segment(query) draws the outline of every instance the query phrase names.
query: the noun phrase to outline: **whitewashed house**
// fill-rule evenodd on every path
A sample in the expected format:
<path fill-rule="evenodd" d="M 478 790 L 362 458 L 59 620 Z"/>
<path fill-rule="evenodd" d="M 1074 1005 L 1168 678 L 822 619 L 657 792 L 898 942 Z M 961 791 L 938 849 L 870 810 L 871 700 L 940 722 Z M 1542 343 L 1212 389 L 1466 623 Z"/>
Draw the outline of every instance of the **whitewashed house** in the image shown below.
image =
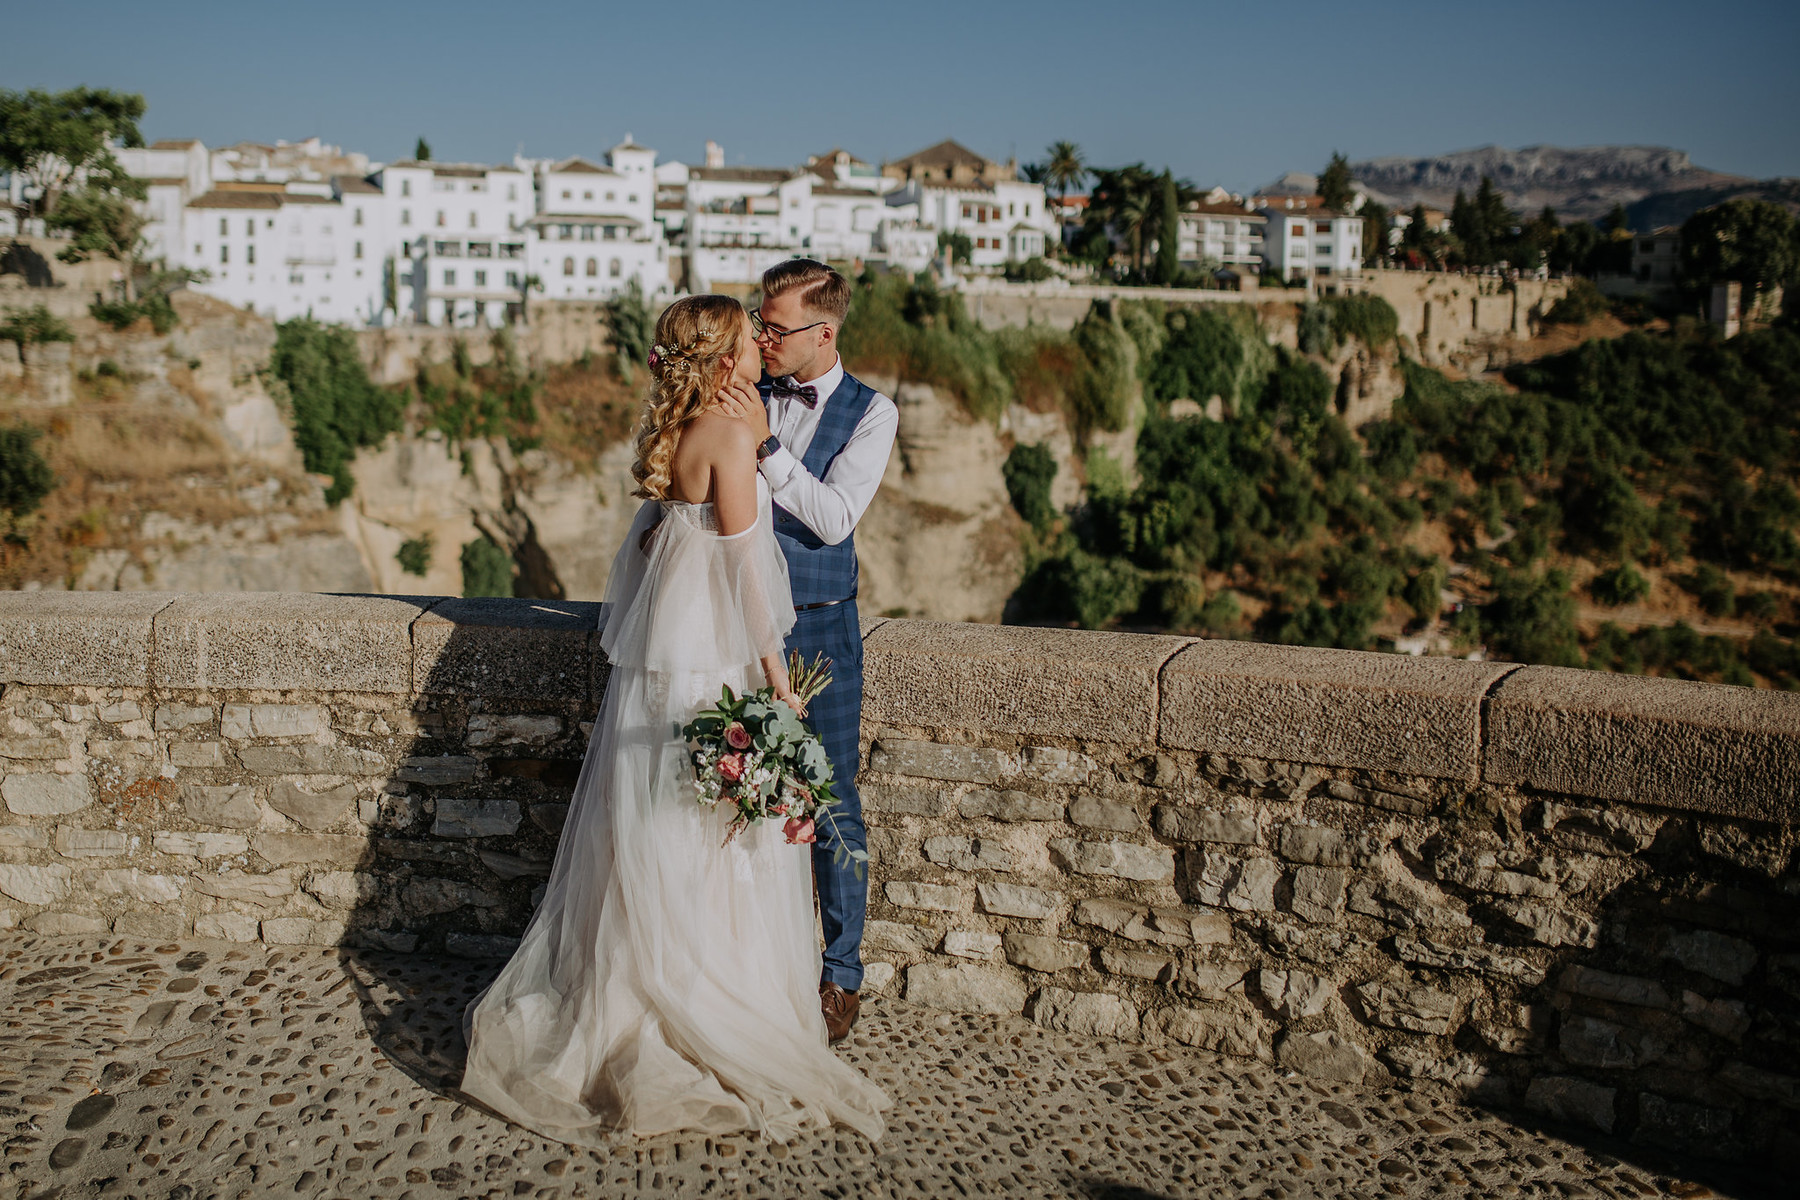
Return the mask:
<path fill-rule="evenodd" d="M 1335 290 L 1337 280 L 1359 276 L 1361 268 L 1363 219 L 1320 207 L 1290 207 L 1270 205 L 1258 210 L 1265 219 L 1261 254 L 1263 274 L 1293 282 L 1312 281 L 1329 290 Z"/>
<path fill-rule="evenodd" d="M 437 325 L 498 326 L 518 311 L 527 274 L 526 240 L 536 208 L 532 177 L 518 167 L 407 161 L 387 165 L 372 177 L 388 206 L 388 229 L 395 245 L 396 305 L 402 319 Z"/>
<path fill-rule="evenodd" d="M 666 240 L 655 216 L 654 152 L 635 145 L 628 139 L 609 154 L 609 165 L 602 166 L 578 157 L 539 166 L 536 172 L 536 212 L 531 219 L 527 255 L 530 274 L 537 276 L 545 300 L 603 300 L 612 297 L 634 280 L 646 295 L 666 294 L 671 289 Z"/>
<path fill-rule="evenodd" d="M 208 277 L 193 288 L 278 321 L 307 316 L 320 321 L 358 326 L 381 323 L 386 306 L 381 245 L 366 233 L 380 225 L 355 225 L 358 212 L 366 222 L 380 210 L 379 196 L 368 191 L 352 192 L 350 204 L 335 184 L 225 183 L 190 201 L 182 211 L 182 265 L 206 269 Z"/>
<path fill-rule="evenodd" d="M 883 166 L 882 174 L 898 185 L 884 197 L 896 222 L 905 222 L 898 214 L 912 207 L 913 231 L 930 232 L 934 247 L 938 233 L 962 233 L 970 238 L 972 266 L 994 267 L 1043 255 L 1047 242 L 1059 236 L 1059 222 L 1051 210 L 1043 186 L 1018 179 L 1016 162 L 995 163 L 949 139 Z M 890 244 L 907 231 L 902 223 L 894 228 Z M 896 261 L 893 249 L 888 250 L 890 261 Z"/>
<path fill-rule="evenodd" d="M 1260 267 L 1262 260 L 1262 242 L 1268 218 L 1262 214 L 1248 210 L 1240 203 L 1220 202 L 1210 199 L 1189 205 L 1181 214 L 1179 258 L 1183 267 L 1196 268 L 1208 262 L 1230 267 Z"/>

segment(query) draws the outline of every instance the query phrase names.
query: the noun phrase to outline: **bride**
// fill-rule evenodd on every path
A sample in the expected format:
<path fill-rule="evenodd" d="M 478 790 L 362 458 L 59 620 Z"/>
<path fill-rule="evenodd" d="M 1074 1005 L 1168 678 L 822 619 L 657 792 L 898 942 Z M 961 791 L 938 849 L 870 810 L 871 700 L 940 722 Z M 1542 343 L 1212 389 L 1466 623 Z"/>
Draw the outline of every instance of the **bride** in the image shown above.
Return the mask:
<path fill-rule="evenodd" d="M 780 653 L 795 619 L 784 560 L 772 533 L 769 492 L 757 469 L 752 427 L 718 410 L 726 395 L 755 402 L 760 363 L 749 317 L 732 297 L 705 295 L 678 300 L 657 321 L 652 390 L 637 436 L 633 473 L 645 502 L 613 561 L 601 644 L 613 665 L 545 894 L 513 958 L 464 1016 L 469 1051 L 462 1090 L 516 1123 L 562 1142 L 599 1147 L 609 1132 L 753 1131 L 774 1142 L 836 1122 L 874 1139 L 883 1133 L 886 1095 L 830 1051 L 818 997 L 821 955 L 812 912 L 810 846 L 786 844 L 779 823 L 764 821 L 727 842 L 728 806 L 707 810 L 696 801 L 693 768 L 678 728 L 729 686 L 740 693 L 766 684 L 799 712 Z"/>

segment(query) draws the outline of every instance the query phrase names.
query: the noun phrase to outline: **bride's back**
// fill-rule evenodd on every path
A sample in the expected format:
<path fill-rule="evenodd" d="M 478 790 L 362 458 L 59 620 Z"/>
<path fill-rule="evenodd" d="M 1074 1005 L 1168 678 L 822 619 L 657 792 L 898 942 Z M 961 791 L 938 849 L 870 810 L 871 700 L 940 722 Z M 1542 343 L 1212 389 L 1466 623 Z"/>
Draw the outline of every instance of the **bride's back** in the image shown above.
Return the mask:
<path fill-rule="evenodd" d="M 670 470 L 669 498 L 685 503 L 719 503 L 719 483 L 724 483 L 726 492 L 737 492 L 732 483 L 754 487 L 755 455 L 754 435 L 749 424 L 714 410 L 708 410 L 695 417 L 679 435 Z"/>

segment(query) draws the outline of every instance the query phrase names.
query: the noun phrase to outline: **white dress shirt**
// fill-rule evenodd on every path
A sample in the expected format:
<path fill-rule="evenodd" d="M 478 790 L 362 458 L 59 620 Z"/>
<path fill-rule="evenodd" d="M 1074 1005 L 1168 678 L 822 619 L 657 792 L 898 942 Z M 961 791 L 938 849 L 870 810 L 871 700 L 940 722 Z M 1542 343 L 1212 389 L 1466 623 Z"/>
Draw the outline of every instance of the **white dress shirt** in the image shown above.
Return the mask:
<path fill-rule="evenodd" d="M 876 393 L 845 446 L 820 480 L 800 462 L 809 448 L 824 408 L 846 374 L 840 359 L 825 374 L 804 385 L 817 388 L 818 404 L 810 409 L 799 398 L 770 396 L 768 403 L 770 428 L 782 446 L 763 460 L 759 467 L 770 486 L 773 501 L 795 516 L 826 544 L 837 545 L 850 535 L 871 502 L 885 472 L 898 427 L 898 408 L 888 396 Z"/>

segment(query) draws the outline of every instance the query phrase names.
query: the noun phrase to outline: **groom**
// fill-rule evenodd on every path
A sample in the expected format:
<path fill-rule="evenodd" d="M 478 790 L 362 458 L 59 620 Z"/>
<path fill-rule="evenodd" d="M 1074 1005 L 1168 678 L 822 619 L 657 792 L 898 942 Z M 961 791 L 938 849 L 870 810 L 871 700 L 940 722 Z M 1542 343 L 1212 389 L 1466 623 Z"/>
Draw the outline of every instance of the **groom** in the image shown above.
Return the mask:
<path fill-rule="evenodd" d="M 836 830 L 822 829 L 812 855 L 825 944 L 819 999 L 832 1043 L 846 1037 L 857 1019 L 863 968 L 859 956 L 867 905 L 867 869 L 833 850 L 866 848 L 865 827 L 855 780 L 860 758 L 859 736 L 862 700 L 862 646 L 857 607 L 858 568 L 853 535 L 885 472 L 898 424 L 896 404 L 846 373 L 838 353 L 838 337 L 851 301 L 851 286 L 841 274 L 817 260 L 791 259 L 769 269 L 762 277 L 762 304 L 752 315 L 766 376 L 761 388 L 767 410 L 748 405 L 737 413 L 755 428 L 760 469 L 771 488 L 775 532 L 788 564 L 797 620 L 786 645 L 808 661 L 821 652 L 831 660 L 832 683 L 810 706 L 808 716 L 829 754 L 841 803 L 835 810 Z"/>

